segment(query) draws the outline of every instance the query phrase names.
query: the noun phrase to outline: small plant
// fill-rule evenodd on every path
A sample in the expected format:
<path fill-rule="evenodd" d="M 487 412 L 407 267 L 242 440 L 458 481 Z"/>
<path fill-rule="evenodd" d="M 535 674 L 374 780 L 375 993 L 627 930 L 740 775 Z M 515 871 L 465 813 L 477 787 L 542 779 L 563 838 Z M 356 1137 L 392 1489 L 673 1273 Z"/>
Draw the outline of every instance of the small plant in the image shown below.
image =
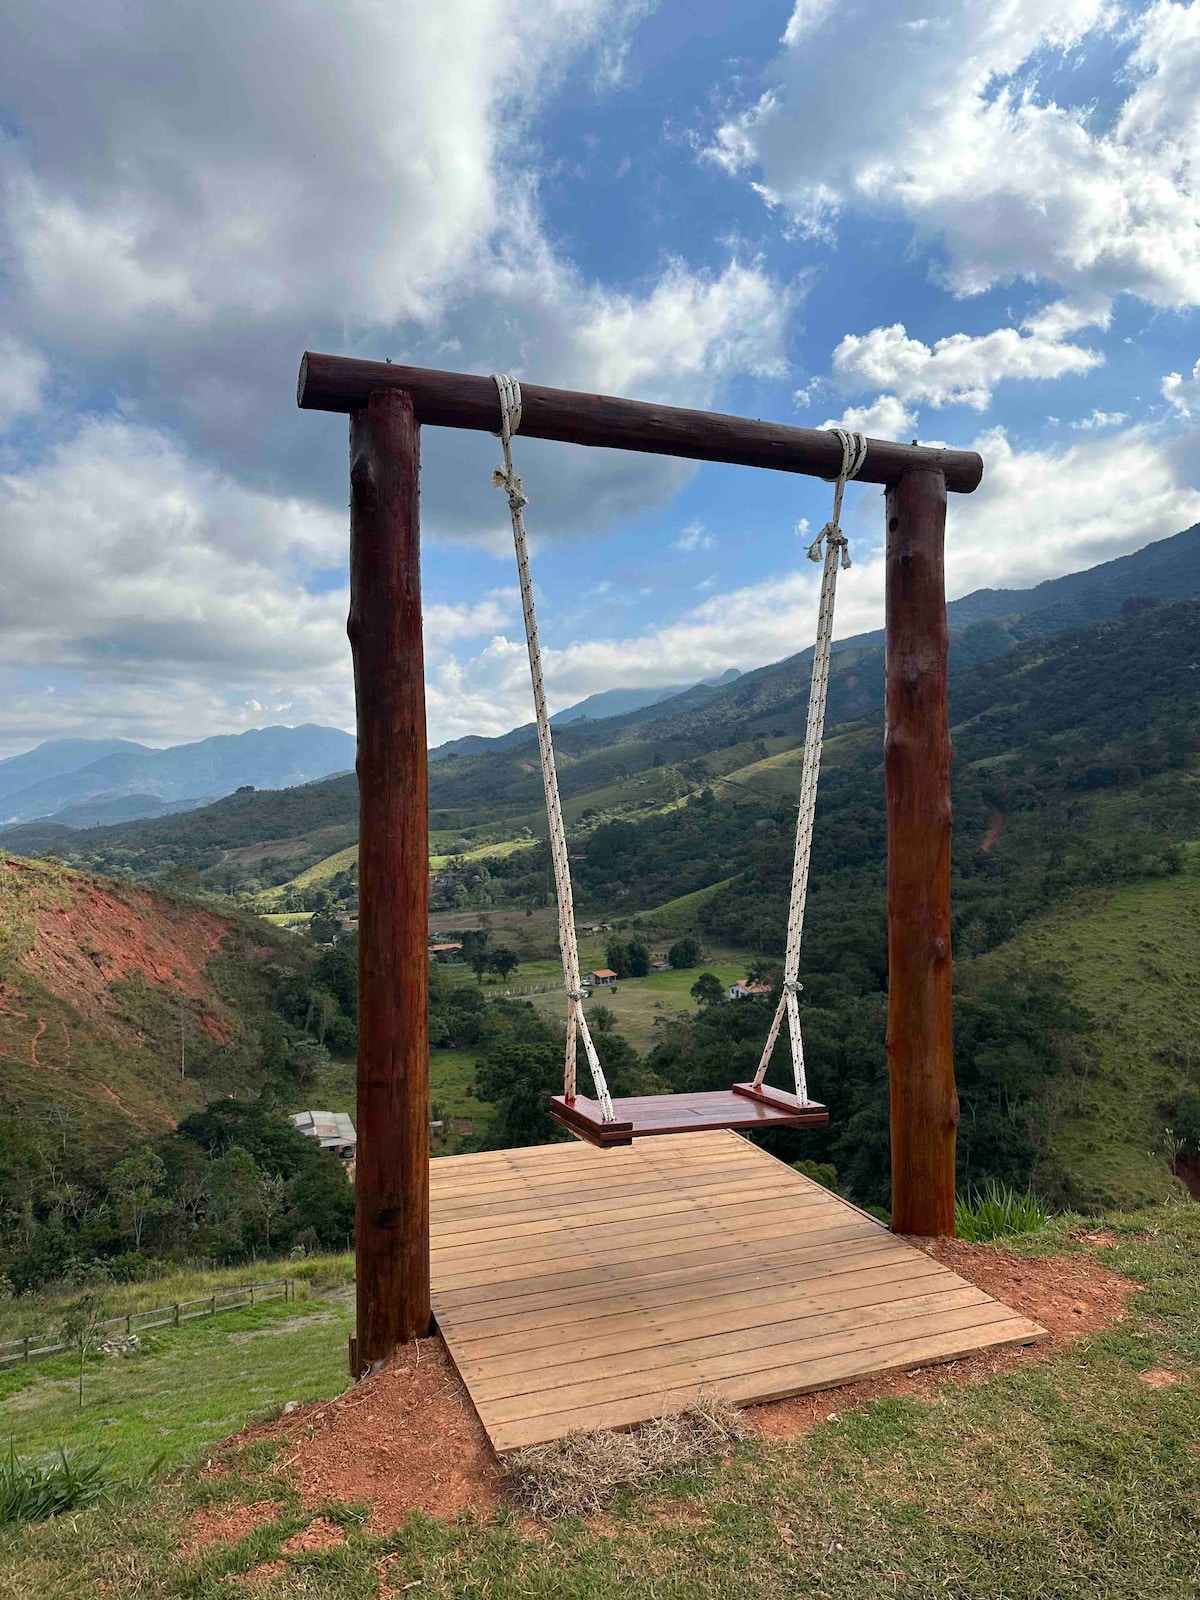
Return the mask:
<path fill-rule="evenodd" d="M 107 1497 L 112 1491 L 106 1456 L 98 1452 L 74 1452 L 70 1455 L 60 1448 L 56 1459 L 48 1462 L 32 1462 L 19 1459 L 11 1442 L 7 1460 L 0 1460 L 0 1526 L 20 1522 L 38 1522 Z"/>
<path fill-rule="evenodd" d="M 970 1190 L 956 1201 L 956 1230 L 959 1237 L 970 1242 L 986 1242 L 1002 1236 L 1037 1232 L 1049 1221 L 1051 1213 L 1047 1205 L 1030 1188 L 1020 1193 L 993 1179 L 977 1190 Z"/>

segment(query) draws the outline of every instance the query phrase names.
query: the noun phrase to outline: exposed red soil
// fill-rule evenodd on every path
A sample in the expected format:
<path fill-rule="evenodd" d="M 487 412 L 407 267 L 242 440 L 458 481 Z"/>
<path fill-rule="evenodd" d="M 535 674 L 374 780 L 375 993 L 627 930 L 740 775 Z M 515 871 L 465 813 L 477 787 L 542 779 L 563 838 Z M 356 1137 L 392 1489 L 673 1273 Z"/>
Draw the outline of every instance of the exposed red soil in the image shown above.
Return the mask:
<path fill-rule="evenodd" d="M 1103 1329 L 1124 1317 L 1128 1296 L 1139 1286 L 1087 1256 L 1024 1258 L 988 1245 L 974 1245 L 958 1239 L 912 1239 L 906 1240 L 1009 1307 L 1045 1327 L 1048 1336 L 1035 1344 L 973 1355 L 953 1362 L 883 1374 L 832 1390 L 794 1397 L 747 1409 L 747 1423 L 770 1438 L 794 1438 L 848 1410 L 889 1396 L 930 1396 L 947 1383 L 975 1382 L 1050 1357 L 1079 1337 Z"/>
<path fill-rule="evenodd" d="M 1000 841 L 1003 834 L 1005 819 L 1003 812 L 995 810 L 990 817 L 988 827 L 982 841 L 981 848 L 984 853 L 990 853 Z"/>
<path fill-rule="evenodd" d="M 280 1548 L 284 1556 L 343 1545 L 346 1541 L 345 1533 L 340 1525 L 322 1517 L 315 1520 L 286 1540 Z"/>
<path fill-rule="evenodd" d="M 1139 1374 L 1140 1381 L 1154 1389 L 1162 1389 L 1186 1382 L 1185 1374 L 1169 1369 L 1158 1368 L 1146 1371 Z"/>
<path fill-rule="evenodd" d="M 271 1423 L 251 1427 L 228 1442 L 233 1446 L 274 1438 L 282 1447 L 275 1471 L 296 1483 L 306 1506 L 314 1509 L 330 1501 L 371 1503 L 370 1531 L 383 1534 L 397 1529 L 414 1509 L 449 1519 L 467 1511 L 487 1514 L 499 1506 L 503 1476 L 479 1419 L 440 1339 L 429 1339 L 401 1352 L 388 1367 L 329 1401 L 313 1403 Z M 749 1408 L 744 1414 L 750 1427 L 771 1438 L 794 1438 L 845 1410 L 893 1395 L 931 1395 L 948 1382 L 972 1382 L 1050 1356 L 1081 1335 L 1101 1330 L 1124 1315 L 1127 1296 L 1138 1286 L 1085 1255 L 1029 1260 L 998 1249 L 951 1240 L 910 1240 L 974 1284 L 1047 1329 L 1048 1337 L 1031 1346 L 974 1356 L 952 1363 L 883 1375 L 837 1389 Z"/>
<path fill-rule="evenodd" d="M 490 1512 L 499 1504 L 502 1476 L 487 1436 L 440 1339 L 426 1339 L 403 1351 L 384 1369 L 332 1400 L 311 1404 L 271 1423 L 250 1428 L 230 1442 L 237 1445 L 264 1439 L 278 1439 L 284 1446 L 276 1470 L 295 1482 L 306 1505 L 314 1508 L 331 1500 L 346 1503 L 369 1501 L 373 1507 L 367 1527 L 376 1534 L 399 1528 L 414 1509 L 450 1519 L 465 1511 Z"/>
<path fill-rule="evenodd" d="M 153 1041 L 138 1030 L 113 985 L 137 980 L 186 1003 L 188 1020 L 217 1045 L 226 1046 L 234 1041 L 238 1023 L 209 980 L 207 966 L 224 945 L 235 925 L 202 907 L 177 906 L 153 892 L 71 872 L 52 873 L 42 864 L 0 855 L 0 864 L 21 950 L 0 992 L 0 1057 L 29 1069 L 68 1072 L 77 1091 L 95 1100 L 107 1100 L 140 1127 L 153 1132 L 172 1125 L 173 1094 L 165 1099 L 149 1085 L 136 1111 L 109 1086 L 75 1070 L 71 1053 L 86 1063 L 88 1038 L 94 1035 L 136 1057 L 149 1051 L 158 1063 Z M 43 1003 L 48 991 L 67 1015 L 57 1015 Z"/>
<path fill-rule="evenodd" d="M 248 1505 L 226 1508 L 204 1508 L 193 1514 L 189 1533 L 179 1546 L 180 1553 L 185 1554 L 217 1545 L 234 1543 L 265 1524 L 276 1519 L 282 1507 L 279 1501 L 267 1500 Z"/>

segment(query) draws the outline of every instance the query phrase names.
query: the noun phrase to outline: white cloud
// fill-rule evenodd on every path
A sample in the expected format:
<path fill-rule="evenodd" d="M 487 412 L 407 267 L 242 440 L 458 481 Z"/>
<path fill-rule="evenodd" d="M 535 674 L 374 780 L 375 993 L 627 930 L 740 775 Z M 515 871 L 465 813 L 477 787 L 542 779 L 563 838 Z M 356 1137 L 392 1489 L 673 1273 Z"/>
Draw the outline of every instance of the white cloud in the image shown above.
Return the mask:
<path fill-rule="evenodd" d="M 18 417 L 36 411 L 42 403 L 42 391 L 48 375 L 47 363 L 39 353 L 15 340 L 0 337 L 0 433 L 8 429 Z"/>
<path fill-rule="evenodd" d="M 353 724 L 353 706 L 346 624 L 345 515 L 295 497 L 254 491 L 189 457 L 178 441 L 158 431 L 112 417 L 86 419 L 78 432 L 38 465 L 0 477 L 4 580 L 0 597 L 0 743 L 18 747 L 53 733 L 114 732 L 166 742 L 281 718 Z M 428 604 L 425 613 L 426 653 L 434 671 L 455 642 L 490 635 L 520 614 L 515 590 L 500 588 L 472 602 Z M 314 580 L 337 574 L 332 587 L 313 593 Z M 57 688 L 50 708 L 46 688 Z"/>
<path fill-rule="evenodd" d="M 1071 422 L 1069 427 L 1078 431 L 1091 431 L 1121 426 L 1129 420 L 1128 414 L 1123 412 L 1110 412 L 1095 408 L 1089 415 Z"/>
<path fill-rule="evenodd" d="M 870 0 L 797 4 L 765 94 L 719 128 L 709 154 L 731 172 L 748 174 L 770 203 L 786 208 L 799 229 L 830 237 L 840 210 L 857 207 L 902 214 L 941 244 L 940 276 L 958 294 L 972 294 L 1000 282 L 1034 277 L 1107 296 L 1126 291 L 1162 308 L 1200 301 L 1200 204 L 1195 187 L 1200 140 L 1200 6 L 1156 0 L 1134 16 L 1115 0 L 893 0 L 884 8 Z M 1060 105 L 1038 93 L 1038 64 L 1106 33 L 1132 38 L 1121 109 L 1106 126 L 1090 104 Z"/>
<path fill-rule="evenodd" d="M 1177 414 L 1184 419 L 1200 418 L 1200 361 L 1197 361 L 1190 376 L 1185 378 L 1181 373 L 1173 372 L 1164 376 L 1161 386 L 1161 392 Z"/>
<path fill-rule="evenodd" d="M 826 419 L 820 426 L 825 429 L 837 427 L 860 432 L 870 437 L 886 439 L 898 439 L 910 434 L 917 422 L 917 414 L 911 410 L 894 394 L 883 394 L 867 405 L 847 407 L 839 418 Z"/>
<path fill-rule="evenodd" d="M 926 402 L 936 407 L 958 402 L 982 411 L 989 404 L 995 384 L 1006 379 L 1049 379 L 1085 373 L 1104 363 L 1101 353 L 1064 341 L 1044 332 L 1049 318 L 1025 332 L 1008 326 L 977 337 L 959 333 L 937 340 L 932 347 L 908 335 L 903 323 L 877 327 L 864 335 L 846 334 L 833 352 L 833 374 L 842 390 L 888 389 L 902 401 Z"/>
<path fill-rule="evenodd" d="M 698 521 L 692 521 L 686 525 L 674 543 L 674 548 L 684 552 L 692 552 L 700 550 L 710 550 L 716 547 L 716 538 Z"/>

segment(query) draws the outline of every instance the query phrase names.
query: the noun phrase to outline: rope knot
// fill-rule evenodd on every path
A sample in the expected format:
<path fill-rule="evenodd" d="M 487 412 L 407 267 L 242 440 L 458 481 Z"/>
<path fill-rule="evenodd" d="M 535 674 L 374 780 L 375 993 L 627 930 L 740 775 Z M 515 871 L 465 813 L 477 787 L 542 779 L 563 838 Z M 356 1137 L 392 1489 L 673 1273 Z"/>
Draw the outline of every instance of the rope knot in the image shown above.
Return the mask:
<path fill-rule="evenodd" d="M 783 987 L 785 993 L 796 994 L 802 991 L 803 985 L 796 979 L 785 979 Z"/>
<path fill-rule="evenodd" d="M 569 1000 L 580 1002 L 586 997 L 587 992 L 580 987 L 568 989 L 567 993 Z"/>
<path fill-rule="evenodd" d="M 848 540 L 838 525 L 831 521 L 822 528 L 808 549 L 807 554 L 810 561 L 819 562 L 823 559 L 822 545 L 827 541 L 829 548 L 840 551 L 841 566 L 843 570 L 849 569 L 852 564 L 850 558 Z"/>

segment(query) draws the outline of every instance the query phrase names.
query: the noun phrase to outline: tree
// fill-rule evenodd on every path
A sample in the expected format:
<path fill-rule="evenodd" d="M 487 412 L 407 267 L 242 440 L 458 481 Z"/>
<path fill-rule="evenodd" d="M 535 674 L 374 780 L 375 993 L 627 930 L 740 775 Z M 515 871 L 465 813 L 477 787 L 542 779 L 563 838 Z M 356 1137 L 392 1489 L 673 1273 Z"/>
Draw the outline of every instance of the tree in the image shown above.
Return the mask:
<path fill-rule="evenodd" d="M 311 1229 L 320 1245 L 327 1249 L 343 1249 L 352 1238 L 354 1229 L 354 1192 L 341 1162 L 334 1156 L 322 1151 L 319 1156 L 294 1183 L 292 1218 L 298 1230 Z"/>
<path fill-rule="evenodd" d="M 135 1251 L 140 1251 L 145 1227 L 149 1221 L 170 1211 L 170 1202 L 163 1194 L 167 1175 L 163 1160 L 147 1145 L 132 1156 L 117 1164 L 110 1179 L 110 1193 L 114 1201 L 123 1231 L 132 1239 Z"/>
<path fill-rule="evenodd" d="M 619 978 L 630 977 L 628 952 L 630 948 L 625 940 L 612 940 L 606 945 L 605 959 L 607 967 Z"/>
<path fill-rule="evenodd" d="M 702 953 L 700 942 L 693 935 L 687 935 L 671 946 L 668 952 L 668 960 L 671 967 L 677 970 L 685 970 L 695 967 L 701 959 Z"/>
<path fill-rule="evenodd" d="M 723 999 L 724 989 L 719 979 L 713 972 L 703 972 L 691 986 L 690 994 L 700 1005 L 709 1006 L 719 1003 Z"/>
<path fill-rule="evenodd" d="M 627 950 L 627 956 L 628 976 L 633 977 L 643 977 L 648 975 L 651 969 L 651 953 L 649 947 L 643 938 L 635 938 L 628 943 Z"/>
<path fill-rule="evenodd" d="M 495 972 L 502 982 L 506 981 L 510 974 L 517 969 L 520 963 L 520 959 L 511 949 L 504 947 L 499 947 L 491 953 L 489 961 L 490 969 Z"/>
<path fill-rule="evenodd" d="M 82 1412 L 84 1397 L 84 1373 L 86 1358 L 103 1340 L 103 1323 L 108 1309 L 106 1297 L 98 1289 L 91 1289 L 78 1297 L 67 1307 L 60 1324 L 60 1338 L 79 1355 L 78 1384 L 78 1409 Z"/>

